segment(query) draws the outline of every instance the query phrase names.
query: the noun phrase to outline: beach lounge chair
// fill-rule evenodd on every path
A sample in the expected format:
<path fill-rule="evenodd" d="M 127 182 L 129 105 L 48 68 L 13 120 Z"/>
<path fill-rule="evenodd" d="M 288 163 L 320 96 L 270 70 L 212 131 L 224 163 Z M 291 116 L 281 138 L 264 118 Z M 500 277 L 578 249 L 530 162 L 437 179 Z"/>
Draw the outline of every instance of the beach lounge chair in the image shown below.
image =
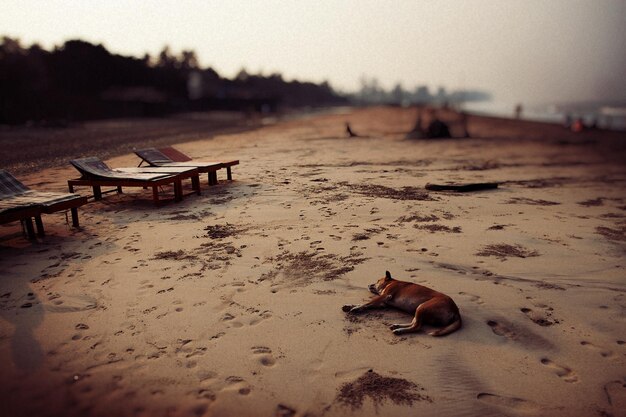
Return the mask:
<path fill-rule="evenodd" d="M 34 238 L 34 230 L 31 222 L 34 217 L 37 228 L 37 233 L 42 237 L 45 233 L 41 215 L 70 209 L 73 227 L 79 227 L 79 221 L 77 208 L 87 203 L 87 197 L 74 194 L 36 191 L 30 189 L 5 170 L 0 170 L 0 223 L 5 223 L 20 220 L 24 226 L 29 238 Z"/>
<path fill-rule="evenodd" d="M 188 156 L 172 147 L 166 147 L 162 148 L 151 148 L 135 151 L 136 154 L 142 159 L 142 163 L 145 162 L 153 166 L 193 166 L 198 168 L 201 173 L 207 172 L 209 185 L 214 185 L 218 183 L 217 176 L 217 170 L 226 168 L 228 180 L 232 180 L 232 174 L 231 167 L 239 164 L 239 160 L 221 161 L 195 161 Z"/>
<path fill-rule="evenodd" d="M 39 206 L 30 204 L 26 205 L 21 205 L 14 202 L 8 202 L 3 199 L 0 199 L 0 224 L 11 223 L 9 222 L 19 221 L 21 222 L 29 239 L 35 239 L 35 233 L 32 221 L 33 218 L 41 215 L 41 210 Z"/>
<path fill-rule="evenodd" d="M 172 167 L 172 169 L 155 171 L 154 169 L 148 168 L 139 169 L 135 168 L 112 169 L 97 157 L 91 157 L 73 160 L 69 162 L 81 173 L 81 178 L 68 181 L 69 192 L 74 192 L 74 186 L 91 186 L 93 190 L 93 198 L 101 201 L 103 193 L 115 192 L 122 193 L 122 187 L 133 187 L 152 188 L 154 204 L 158 206 L 162 202 L 159 198 L 159 188 L 166 185 L 174 185 L 174 200 L 179 201 L 183 199 L 182 179 L 191 179 L 194 192 L 199 195 L 200 193 L 199 174 L 197 169 L 193 167 Z M 104 186 L 116 187 L 112 190 L 104 192 L 100 188 Z"/>

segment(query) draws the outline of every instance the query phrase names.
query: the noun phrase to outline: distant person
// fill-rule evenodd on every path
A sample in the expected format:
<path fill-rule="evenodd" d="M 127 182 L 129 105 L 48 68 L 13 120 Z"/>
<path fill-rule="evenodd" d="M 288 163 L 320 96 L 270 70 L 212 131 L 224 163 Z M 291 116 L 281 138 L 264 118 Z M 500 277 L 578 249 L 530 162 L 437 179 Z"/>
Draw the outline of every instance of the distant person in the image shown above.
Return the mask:
<path fill-rule="evenodd" d="M 564 126 L 566 129 L 570 129 L 572 125 L 572 118 L 570 114 L 566 112 L 564 122 Z"/>
<path fill-rule="evenodd" d="M 349 123 L 346 123 L 346 131 L 349 137 L 358 137 L 358 134 L 357 134 L 352 131 L 350 126 Z"/>
<path fill-rule="evenodd" d="M 515 108 L 515 117 L 516 119 L 520 119 L 522 114 L 523 108 L 521 104 L 517 104 Z"/>
<path fill-rule="evenodd" d="M 428 126 L 427 131 L 427 138 L 450 138 L 451 136 L 450 131 L 448 125 L 444 122 L 435 117 Z"/>
<path fill-rule="evenodd" d="M 571 130 L 576 133 L 580 133 L 580 132 L 584 131 L 585 127 L 583 120 L 581 117 L 578 117 L 574 122 L 571 127 Z"/>
<path fill-rule="evenodd" d="M 416 122 L 411 132 L 422 132 L 422 117 L 421 112 L 418 108 L 418 113 Z"/>
<path fill-rule="evenodd" d="M 463 111 L 461 111 L 460 114 L 460 120 L 461 126 L 463 130 L 463 137 L 467 138 L 471 137 L 470 136 L 467 126 L 467 114 Z"/>
<path fill-rule="evenodd" d="M 421 139 L 426 137 L 425 131 L 422 127 L 422 114 L 420 109 L 418 109 L 417 114 L 417 119 L 412 129 L 406 134 L 405 138 L 408 139 Z"/>

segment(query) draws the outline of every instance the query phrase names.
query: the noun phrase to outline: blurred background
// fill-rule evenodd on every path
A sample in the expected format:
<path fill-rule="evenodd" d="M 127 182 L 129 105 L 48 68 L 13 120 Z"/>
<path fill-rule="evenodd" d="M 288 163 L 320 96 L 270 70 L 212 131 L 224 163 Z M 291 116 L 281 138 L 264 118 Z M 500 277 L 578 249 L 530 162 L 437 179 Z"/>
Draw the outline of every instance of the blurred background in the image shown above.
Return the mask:
<path fill-rule="evenodd" d="M 165 0 L 135 1 L 4 0 L 0 8 L 0 124 L 64 125 L 73 121 L 121 117 L 152 117 L 181 112 L 230 111 L 266 114 L 332 106 L 383 104 L 403 106 L 422 105 L 446 106 L 467 112 L 561 123 L 580 118 L 589 126 L 619 130 L 626 129 L 626 2 L 619 0 L 488 1 L 484 0 L 426 1 L 356 0 L 322 1 Z"/>

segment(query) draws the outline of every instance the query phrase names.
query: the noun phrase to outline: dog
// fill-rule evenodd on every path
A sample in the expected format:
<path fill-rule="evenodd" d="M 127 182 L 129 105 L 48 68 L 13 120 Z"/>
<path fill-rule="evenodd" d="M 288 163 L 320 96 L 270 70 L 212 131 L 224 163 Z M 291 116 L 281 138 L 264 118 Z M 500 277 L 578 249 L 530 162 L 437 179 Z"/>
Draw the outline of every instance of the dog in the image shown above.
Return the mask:
<path fill-rule="evenodd" d="M 389 327 L 397 335 L 418 331 L 423 324 L 445 327 L 428 333 L 432 336 L 443 336 L 451 333 L 461 328 L 462 324 L 461 316 L 458 307 L 450 297 L 427 287 L 412 283 L 393 279 L 389 271 L 386 271 L 385 276 L 367 288 L 376 295 L 370 302 L 360 305 L 343 305 L 342 310 L 348 313 L 358 313 L 371 308 L 382 308 L 388 306 L 394 307 L 414 315 L 412 322 L 405 324 L 394 324 Z"/>

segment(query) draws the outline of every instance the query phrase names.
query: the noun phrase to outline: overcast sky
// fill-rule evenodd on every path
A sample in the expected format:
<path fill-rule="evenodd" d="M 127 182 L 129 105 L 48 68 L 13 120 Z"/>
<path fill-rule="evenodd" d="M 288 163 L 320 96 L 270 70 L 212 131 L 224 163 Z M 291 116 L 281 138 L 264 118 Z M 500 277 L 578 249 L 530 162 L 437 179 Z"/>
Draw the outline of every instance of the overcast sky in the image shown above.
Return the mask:
<path fill-rule="evenodd" d="M 112 52 L 128 55 L 157 54 L 167 44 L 176 54 L 183 49 L 195 50 L 202 66 L 210 66 L 223 76 L 232 77 L 244 66 L 249 72 L 281 72 L 286 79 L 317 81 L 327 80 L 336 88 L 346 91 L 358 89 L 361 76 L 376 77 L 387 89 L 400 81 L 406 89 L 420 85 L 483 89 L 492 93 L 495 101 L 523 103 L 594 100 L 626 100 L 626 0 L 439 0 L 325 0 L 309 1 L 287 0 L 3 0 L 0 7 L 0 34 L 20 38 L 25 45 L 36 42 L 47 48 L 77 38 L 104 45 Z"/>

